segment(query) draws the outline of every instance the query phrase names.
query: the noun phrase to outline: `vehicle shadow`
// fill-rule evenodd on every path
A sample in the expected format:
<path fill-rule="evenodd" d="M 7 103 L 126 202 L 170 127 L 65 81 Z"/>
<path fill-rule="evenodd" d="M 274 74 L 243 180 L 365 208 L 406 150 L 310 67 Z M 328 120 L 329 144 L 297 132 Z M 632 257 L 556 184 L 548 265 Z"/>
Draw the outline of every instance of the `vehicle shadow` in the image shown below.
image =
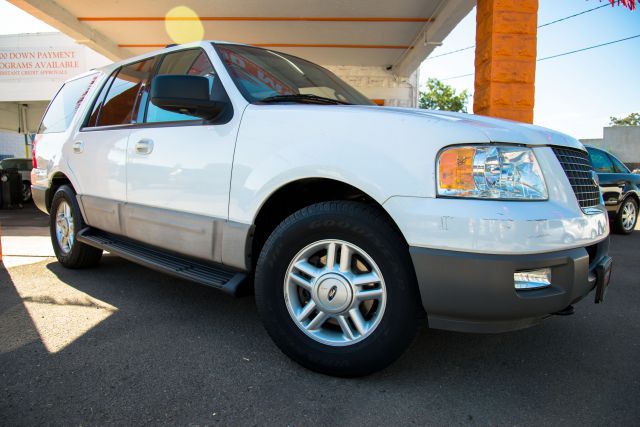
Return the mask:
<path fill-rule="evenodd" d="M 401 359 L 382 372 L 360 379 L 332 378 L 303 369 L 278 351 L 260 324 L 253 297 L 234 299 L 213 289 L 163 275 L 107 254 L 97 269 L 68 271 L 55 262 L 11 269 L 15 280 L 28 280 L 36 271 L 46 271 L 39 280 L 67 285 L 117 310 L 55 353 L 49 353 L 41 343 L 22 301 L 5 269 L 2 276 L 2 318 L 12 309 L 17 320 L 8 334 L 24 329 L 18 344 L 0 353 L 5 385 L 0 402 L 0 424 L 18 421 L 28 424 L 63 418 L 68 423 L 99 423 L 108 422 L 209 423 L 219 420 L 229 423 L 299 423 L 301 413 L 314 424 L 352 424 L 390 422 L 444 423 L 456 419 L 458 424 L 476 421 L 483 423 L 535 424 L 549 419 L 576 425 L 575 410 L 592 422 L 628 422 L 640 413 L 633 401 L 640 394 L 640 384 L 628 378 L 640 378 L 638 346 L 629 348 L 628 342 L 637 342 L 640 295 L 630 282 L 615 283 L 605 305 L 592 305 L 590 298 L 579 305 L 575 316 L 551 318 L 536 328 L 496 335 L 477 335 L 430 330 L 423 324 L 413 345 Z M 623 276 L 640 273 L 636 263 Z M 625 314 L 611 317 L 613 307 Z M 640 232 L 628 238 L 640 243 Z M 62 301 L 54 295 L 46 303 Z"/>
<path fill-rule="evenodd" d="M 21 297 L 20 297 L 6 268 L 0 262 L 0 356 L 26 346 L 34 346 L 40 351 L 44 351 L 39 335 L 29 315 L 24 308 Z"/>

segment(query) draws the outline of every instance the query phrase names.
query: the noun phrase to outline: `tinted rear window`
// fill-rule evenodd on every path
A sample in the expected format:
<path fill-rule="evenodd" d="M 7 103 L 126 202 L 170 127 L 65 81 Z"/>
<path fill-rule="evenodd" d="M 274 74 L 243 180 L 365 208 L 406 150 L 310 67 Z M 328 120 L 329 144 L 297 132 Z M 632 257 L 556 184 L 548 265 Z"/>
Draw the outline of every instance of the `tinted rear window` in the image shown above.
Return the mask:
<path fill-rule="evenodd" d="M 38 132 L 41 134 L 63 132 L 68 128 L 74 116 L 91 86 L 97 78 L 99 74 L 93 74 L 65 83 L 51 102 L 43 119 Z"/>
<path fill-rule="evenodd" d="M 120 70 L 111 84 L 104 100 L 98 116 L 96 126 L 102 126 L 126 124 L 132 123 L 138 103 L 137 103 L 139 95 L 143 92 L 148 83 L 156 58 L 151 59 L 124 66 Z"/>

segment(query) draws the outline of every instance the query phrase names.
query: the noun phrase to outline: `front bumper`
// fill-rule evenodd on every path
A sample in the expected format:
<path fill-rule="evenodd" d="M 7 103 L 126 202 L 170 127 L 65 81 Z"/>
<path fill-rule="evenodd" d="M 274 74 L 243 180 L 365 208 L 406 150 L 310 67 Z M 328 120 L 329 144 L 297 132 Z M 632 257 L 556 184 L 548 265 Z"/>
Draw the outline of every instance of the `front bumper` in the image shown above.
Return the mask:
<path fill-rule="evenodd" d="M 585 247 L 547 253 L 520 255 L 505 255 L 483 254 L 411 247 L 410 251 L 419 284 L 423 307 L 426 311 L 430 327 L 465 332 L 480 332 L 489 333 L 509 331 L 528 327 L 536 324 L 551 314 L 559 311 L 580 300 L 593 290 L 596 284 L 596 269 L 599 263 L 607 257 L 609 242 L 607 238 L 598 243 Z M 552 286 L 538 290 L 515 290 L 514 285 L 514 272 L 548 267 L 552 270 Z"/>

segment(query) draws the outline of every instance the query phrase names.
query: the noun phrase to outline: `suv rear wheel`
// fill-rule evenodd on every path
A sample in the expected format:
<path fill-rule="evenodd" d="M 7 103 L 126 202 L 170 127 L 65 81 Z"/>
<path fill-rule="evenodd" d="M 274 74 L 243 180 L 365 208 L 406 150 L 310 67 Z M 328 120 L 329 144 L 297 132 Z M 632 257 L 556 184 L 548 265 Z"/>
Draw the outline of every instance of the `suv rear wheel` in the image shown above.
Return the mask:
<path fill-rule="evenodd" d="M 76 197 L 75 191 L 69 185 L 63 185 L 57 189 L 54 195 L 50 210 L 50 232 L 54 251 L 59 262 L 64 266 L 68 268 L 82 268 L 91 267 L 97 265 L 101 258 L 103 251 L 80 242 L 76 241 L 76 234 L 86 226 L 83 220 L 82 215 Z"/>
<path fill-rule="evenodd" d="M 326 202 L 307 207 L 295 213 L 280 224 L 268 239 L 259 257 L 255 277 L 256 299 L 259 313 L 269 334 L 283 352 L 304 366 L 322 373 L 341 376 L 356 376 L 365 375 L 386 367 L 402 354 L 415 336 L 417 324 L 419 299 L 415 277 L 406 244 L 378 210 L 368 206 L 352 202 Z"/>

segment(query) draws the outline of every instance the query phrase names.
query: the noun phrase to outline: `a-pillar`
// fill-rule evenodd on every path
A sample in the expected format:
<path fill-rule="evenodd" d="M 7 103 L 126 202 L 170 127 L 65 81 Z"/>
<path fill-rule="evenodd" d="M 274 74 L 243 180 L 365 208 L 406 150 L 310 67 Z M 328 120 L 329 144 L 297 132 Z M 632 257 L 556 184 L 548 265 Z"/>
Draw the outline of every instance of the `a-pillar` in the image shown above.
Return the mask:
<path fill-rule="evenodd" d="M 509 119 L 529 123 L 533 123 L 533 115 L 535 91 L 535 77 L 537 42 L 537 22 L 538 0 L 477 0 L 477 13 L 475 67 L 474 113 L 484 115 Z"/>

